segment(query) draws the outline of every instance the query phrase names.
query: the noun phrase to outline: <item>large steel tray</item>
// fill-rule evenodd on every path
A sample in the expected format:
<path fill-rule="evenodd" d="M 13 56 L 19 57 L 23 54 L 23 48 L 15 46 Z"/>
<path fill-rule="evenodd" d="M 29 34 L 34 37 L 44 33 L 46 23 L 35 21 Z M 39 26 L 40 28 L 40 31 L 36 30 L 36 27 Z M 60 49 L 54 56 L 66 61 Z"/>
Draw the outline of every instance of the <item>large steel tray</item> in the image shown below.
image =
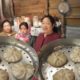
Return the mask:
<path fill-rule="evenodd" d="M 61 39 L 56 41 L 55 41 L 48 44 L 44 46 L 43 47 L 40 52 L 41 52 L 40 59 L 40 69 L 39 70 L 42 80 L 54 80 L 53 77 L 54 74 L 58 71 L 62 69 L 69 68 L 67 69 L 72 69 L 74 72 L 76 77 L 75 80 L 80 80 L 80 74 L 78 74 L 77 65 L 79 68 L 80 64 L 80 63 L 74 64 L 76 63 L 72 62 L 72 60 L 70 58 L 70 53 L 73 47 L 76 46 L 80 47 L 80 39 Z M 51 66 L 47 61 L 48 56 L 53 52 L 55 51 L 59 51 L 57 50 L 62 50 L 64 52 L 68 59 L 68 63 L 62 67 L 58 68 Z"/>
<path fill-rule="evenodd" d="M 3 55 L 5 50 L 6 50 L 7 47 L 14 47 L 19 50 L 21 51 L 22 56 L 22 60 L 19 62 L 23 63 L 30 64 L 34 67 L 35 71 L 34 71 L 33 75 L 30 75 L 28 79 L 24 79 L 27 80 L 31 80 L 32 76 L 36 74 L 36 73 L 38 69 L 39 64 L 38 57 L 36 54 L 35 50 L 29 46 L 29 45 L 16 40 L 14 38 L 10 37 L 11 38 L 5 37 L 0 37 L 0 57 L 2 61 L 1 61 L 0 65 L 0 69 L 6 70 L 8 72 L 9 76 L 9 80 L 17 80 L 12 74 L 10 70 L 10 63 L 9 63 L 3 59 Z M 14 64 L 15 64 L 15 63 L 14 62 Z"/>

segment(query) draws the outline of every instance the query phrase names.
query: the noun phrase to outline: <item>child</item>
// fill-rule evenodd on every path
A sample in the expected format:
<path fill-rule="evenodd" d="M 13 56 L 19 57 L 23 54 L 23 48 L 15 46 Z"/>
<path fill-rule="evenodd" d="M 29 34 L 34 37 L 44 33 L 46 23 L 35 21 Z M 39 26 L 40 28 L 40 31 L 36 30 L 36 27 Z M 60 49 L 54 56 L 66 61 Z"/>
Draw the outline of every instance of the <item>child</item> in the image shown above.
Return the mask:
<path fill-rule="evenodd" d="M 30 37 L 28 24 L 26 22 L 22 22 L 19 26 L 19 34 L 18 32 L 15 36 L 15 38 L 24 42 L 29 42 Z"/>

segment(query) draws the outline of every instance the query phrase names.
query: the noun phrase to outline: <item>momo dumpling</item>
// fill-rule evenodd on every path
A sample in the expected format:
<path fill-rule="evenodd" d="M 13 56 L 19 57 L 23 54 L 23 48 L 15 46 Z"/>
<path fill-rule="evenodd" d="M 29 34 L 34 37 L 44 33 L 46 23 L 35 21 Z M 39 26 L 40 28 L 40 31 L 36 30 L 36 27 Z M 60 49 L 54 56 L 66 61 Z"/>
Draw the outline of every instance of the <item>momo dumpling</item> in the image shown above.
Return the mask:
<path fill-rule="evenodd" d="M 9 48 L 6 48 L 6 49 L 3 56 L 6 61 L 9 62 L 16 62 L 22 59 L 22 55 L 20 51 L 13 47 Z"/>
<path fill-rule="evenodd" d="M 60 71 L 56 72 L 53 76 L 53 80 L 75 80 L 75 75 L 73 71 L 68 69 L 61 69 Z"/>
<path fill-rule="evenodd" d="M 47 62 L 54 67 L 60 67 L 64 66 L 67 62 L 68 60 L 65 54 L 61 51 L 57 51 L 55 52 L 54 52 L 48 57 Z"/>
<path fill-rule="evenodd" d="M 73 47 L 70 55 L 71 60 L 76 63 L 79 62 L 80 62 L 80 47 Z"/>
<path fill-rule="evenodd" d="M 26 75 L 26 66 L 25 68 L 24 64 L 20 63 L 18 63 L 10 65 L 12 66 L 11 69 L 13 76 L 17 79 L 23 79 Z"/>
<path fill-rule="evenodd" d="M 80 76 L 80 64 L 76 64 L 75 66 L 75 70 L 78 75 Z"/>
<path fill-rule="evenodd" d="M 26 79 L 30 78 L 33 74 L 34 72 L 34 67 L 32 65 L 28 64 L 24 65 L 26 66 L 26 72 L 27 70 L 26 75 Z"/>
<path fill-rule="evenodd" d="M 27 79 L 31 77 L 33 73 L 34 69 L 32 65 L 28 64 L 18 63 L 14 64 L 13 64 L 11 68 L 12 73 L 16 79 L 21 79 L 19 80 L 23 79 Z"/>
<path fill-rule="evenodd" d="M 0 69 L 0 80 L 9 80 L 9 76 L 7 72 L 4 70 Z"/>

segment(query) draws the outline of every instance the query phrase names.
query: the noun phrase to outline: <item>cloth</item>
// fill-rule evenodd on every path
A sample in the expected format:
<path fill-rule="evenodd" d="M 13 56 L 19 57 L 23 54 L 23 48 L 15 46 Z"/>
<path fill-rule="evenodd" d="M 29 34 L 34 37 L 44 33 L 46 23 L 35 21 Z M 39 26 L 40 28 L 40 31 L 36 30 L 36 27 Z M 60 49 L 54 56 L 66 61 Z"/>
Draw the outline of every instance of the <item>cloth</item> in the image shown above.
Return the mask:
<path fill-rule="evenodd" d="M 39 79 L 33 76 L 32 79 L 33 80 L 37 80 Z"/>
<path fill-rule="evenodd" d="M 36 52 L 39 52 L 42 46 L 50 42 L 58 39 L 61 38 L 59 34 L 58 33 L 54 33 L 50 34 L 45 37 L 44 38 L 44 34 L 42 32 L 37 38 L 35 43 L 34 46 L 34 50 L 35 48 Z"/>
<path fill-rule="evenodd" d="M 8 33 L 4 32 L 2 32 L 1 31 L 0 36 L 9 36 L 7 37 L 13 36 L 17 33 L 16 32 L 12 32 Z"/>
<path fill-rule="evenodd" d="M 29 42 L 29 33 L 28 35 L 20 33 L 19 33 L 15 35 L 15 38 L 24 42 Z"/>

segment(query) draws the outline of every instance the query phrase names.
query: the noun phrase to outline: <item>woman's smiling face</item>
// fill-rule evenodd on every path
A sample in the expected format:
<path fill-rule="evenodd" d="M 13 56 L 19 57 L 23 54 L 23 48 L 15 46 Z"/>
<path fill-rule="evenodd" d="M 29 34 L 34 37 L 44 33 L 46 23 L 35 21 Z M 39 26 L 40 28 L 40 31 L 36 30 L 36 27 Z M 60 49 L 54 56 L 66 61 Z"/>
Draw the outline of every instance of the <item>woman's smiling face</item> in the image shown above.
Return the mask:
<path fill-rule="evenodd" d="M 42 21 L 42 27 L 43 31 L 45 34 L 49 34 L 53 32 L 53 26 L 49 18 L 47 17 L 45 17 Z"/>

